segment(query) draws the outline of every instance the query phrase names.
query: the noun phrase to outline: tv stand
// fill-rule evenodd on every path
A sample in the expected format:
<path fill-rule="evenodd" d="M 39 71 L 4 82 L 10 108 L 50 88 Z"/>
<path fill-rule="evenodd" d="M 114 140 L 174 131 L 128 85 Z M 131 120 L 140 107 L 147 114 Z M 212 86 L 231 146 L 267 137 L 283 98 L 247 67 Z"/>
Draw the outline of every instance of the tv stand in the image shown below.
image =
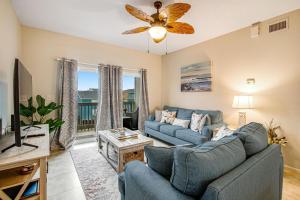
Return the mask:
<path fill-rule="evenodd" d="M 48 125 L 41 125 L 42 130 L 33 130 L 28 133 L 33 134 L 45 133 L 45 137 L 39 137 L 27 138 L 26 142 L 37 146 L 38 144 L 39 148 L 35 149 L 24 146 L 17 148 L 13 148 L 0 154 L 0 173 L 4 176 L 1 176 L 0 193 L 0 199 L 8 199 L 4 189 L 13 187 L 17 186 L 21 188 L 16 191 L 16 198 L 12 199 L 23 199 L 22 196 L 23 193 L 31 182 L 38 181 L 39 186 L 37 192 L 29 199 L 34 199 L 47 200 L 47 158 L 50 154 L 49 137 L 49 130 Z M 14 143 L 14 134 L 3 136 L 0 141 L 0 147 L 10 144 Z M 22 175 L 18 173 L 21 166 L 31 165 L 35 166 L 31 174 Z"/>

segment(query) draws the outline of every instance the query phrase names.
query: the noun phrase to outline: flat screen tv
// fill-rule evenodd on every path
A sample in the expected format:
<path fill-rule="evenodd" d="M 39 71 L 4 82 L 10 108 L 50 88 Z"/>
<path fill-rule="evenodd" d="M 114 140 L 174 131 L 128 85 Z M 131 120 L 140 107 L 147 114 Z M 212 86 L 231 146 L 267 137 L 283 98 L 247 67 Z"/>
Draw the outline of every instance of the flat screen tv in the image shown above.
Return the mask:
<path fill-rule="evenodd" d="M 16 59 L 15 62 L 14 70 L 13 87 L 14 109 L 14 121 L 15 139 L 15 143 L 17 147 L 21 147 L 21 131 L 20 112 L 20 103 L 26 103 L 28 98 L 32 97 L 32 77 L 30 73 L 29 72 L 20 61 L 19 59 Z"/>
<path fill-rule="evenodd" d="M 3 152 L 13 147 L 20 147 L 23 145 L 29 146 L 37 148 L 37 146 L 22 142 L 21 128 L 20 111 L 20 103 L 26 104 L 28 98 L 32 97 L 32 77 L 28 70 L 26 69 L 19 59 L 15 59 L 14 69 L 13 80 L 13 91 L 14 113 L 14 124 L 10 125 L 14 128 L 15 134 L 15 143 L 2 150 L 2 152 Z"/>

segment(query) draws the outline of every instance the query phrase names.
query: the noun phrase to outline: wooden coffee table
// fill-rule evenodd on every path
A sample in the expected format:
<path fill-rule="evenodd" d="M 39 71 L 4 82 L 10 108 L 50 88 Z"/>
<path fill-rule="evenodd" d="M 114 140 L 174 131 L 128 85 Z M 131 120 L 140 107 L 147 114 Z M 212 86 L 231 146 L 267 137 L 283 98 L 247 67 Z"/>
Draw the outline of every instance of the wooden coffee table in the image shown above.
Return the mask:
<path fill-rule="evenodd" d="M 153 140 L 140 134 L 136 137 L 123 140 L 120 140 L 114 137 L 112 132 L 110 130 L 98 131 L 98 147 L 99 151 L 106 159 L 111 165 L 118 173 L 122 172 L 126 163 L 133 160 L 139 160 L 144 162 L 144 145 L 153 145 Z M 127 129 L 126 131 L 132 131 Z"/>

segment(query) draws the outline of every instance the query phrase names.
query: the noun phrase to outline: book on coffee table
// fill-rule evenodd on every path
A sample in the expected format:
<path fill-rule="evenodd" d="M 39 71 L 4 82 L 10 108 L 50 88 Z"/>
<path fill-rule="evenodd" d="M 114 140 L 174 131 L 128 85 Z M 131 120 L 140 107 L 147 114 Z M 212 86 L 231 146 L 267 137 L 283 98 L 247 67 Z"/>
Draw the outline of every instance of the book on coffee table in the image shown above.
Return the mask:
<path fill-rule="evenodd" d="M 138 135 L 138 133 L 130 130 L 128 129 L 121 128 L 119 129 L 113 129 L 109 131 L 114 134 L 111 134 L 116 138 L 120 140 L 121 140 L 137 137 Z"/>

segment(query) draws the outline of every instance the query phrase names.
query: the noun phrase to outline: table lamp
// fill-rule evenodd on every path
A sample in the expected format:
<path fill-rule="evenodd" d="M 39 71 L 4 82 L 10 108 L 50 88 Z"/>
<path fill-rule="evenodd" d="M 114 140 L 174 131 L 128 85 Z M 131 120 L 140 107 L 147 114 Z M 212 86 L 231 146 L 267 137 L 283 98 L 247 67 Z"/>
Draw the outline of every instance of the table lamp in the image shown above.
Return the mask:
<path fill-rule="evenodd" d="M 253 108 L 253 97 L 251 96 L 234 96 L 232 107 L 238 109 L 249 109 Z M 241 126 L 246 124 L 246 112 L 240 110 L 239 113 L 239 125 Z"/>

